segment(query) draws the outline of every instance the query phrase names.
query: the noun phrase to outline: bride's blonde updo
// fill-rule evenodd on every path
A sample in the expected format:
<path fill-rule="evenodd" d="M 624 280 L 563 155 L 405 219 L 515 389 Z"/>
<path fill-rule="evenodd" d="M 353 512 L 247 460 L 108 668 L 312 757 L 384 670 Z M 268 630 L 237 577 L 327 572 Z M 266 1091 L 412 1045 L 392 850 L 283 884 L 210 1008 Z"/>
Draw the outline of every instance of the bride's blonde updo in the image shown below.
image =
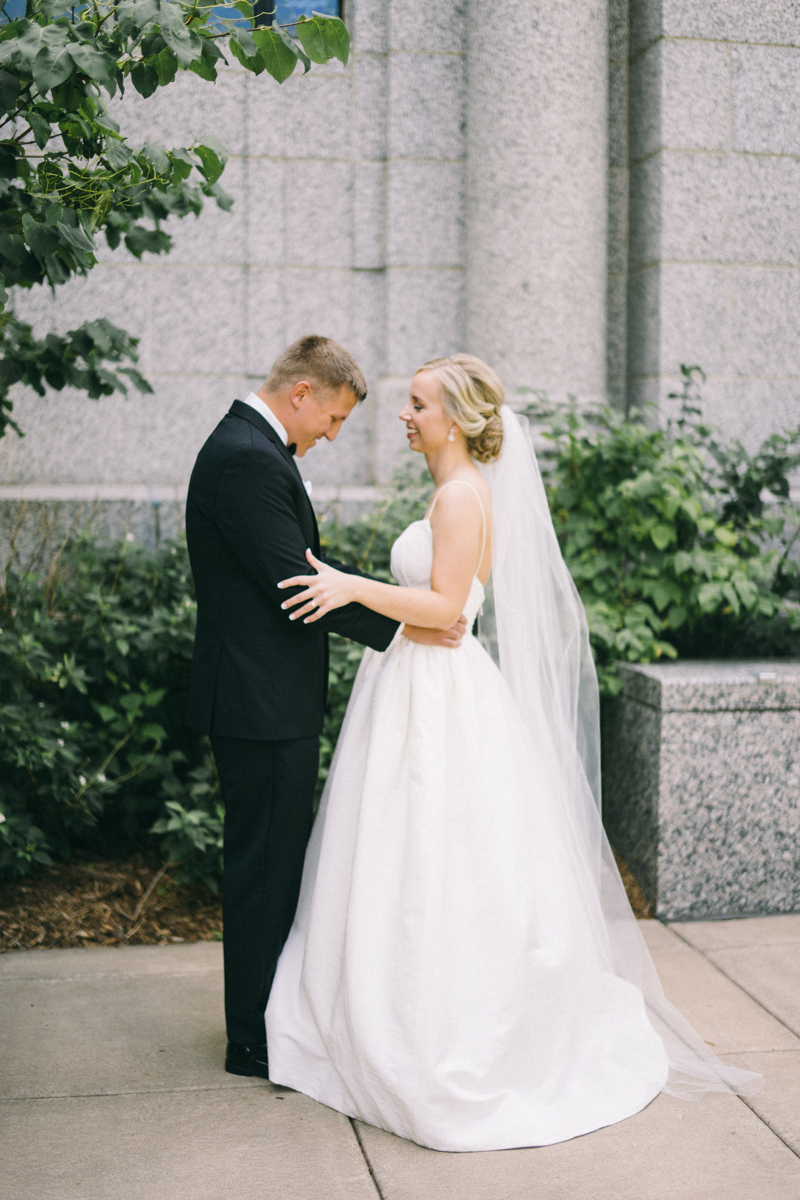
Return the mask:
<path fill-rule="evenodd" d="M 472 355 L 458 353 L 448 357 L 431 360 L 417 370 L 433 373 L 440 383 L 443 407 L 446 413 L 464 434 L 468 451 L 473 458 L 482 463 L 491 462 L 500 455 L 503 433 L 500 410 L 504 400 L 504 389 L 498 377 L 483 361 Z"/>

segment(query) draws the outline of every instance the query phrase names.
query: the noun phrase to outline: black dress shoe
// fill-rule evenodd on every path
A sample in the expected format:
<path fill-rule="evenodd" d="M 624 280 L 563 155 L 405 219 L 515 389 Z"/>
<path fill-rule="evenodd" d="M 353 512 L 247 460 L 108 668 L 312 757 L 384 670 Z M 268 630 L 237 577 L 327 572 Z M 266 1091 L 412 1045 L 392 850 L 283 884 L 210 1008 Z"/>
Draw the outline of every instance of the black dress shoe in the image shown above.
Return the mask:
<path fill-rule="evenodd" d="M 227 1072 L 243 1076 L 256 1076 L 269 1080 L 269 1072 L 267 1048 L 267 1044 L 248 1044 L 228 1042 L 225 1063 L 225 1068 Z"/>

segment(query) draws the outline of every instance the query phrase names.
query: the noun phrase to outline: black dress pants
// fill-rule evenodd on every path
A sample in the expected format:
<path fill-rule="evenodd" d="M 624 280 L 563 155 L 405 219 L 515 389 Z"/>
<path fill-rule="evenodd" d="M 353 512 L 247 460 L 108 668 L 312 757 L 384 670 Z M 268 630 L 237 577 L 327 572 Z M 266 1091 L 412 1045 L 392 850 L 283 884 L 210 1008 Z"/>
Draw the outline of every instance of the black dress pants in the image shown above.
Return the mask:
<path fill-rule="evenodd" d="M 225 804 L 223 893 L 225 1008 L 228 1040 L 258 1045 L 266 1041 L 264 1014 L 280 953 L 289 934 L 298 901 L 305 852 L 312 824 L 312 805 L 318 770 L 319 737 L 276 741 L 259 741 L 210 735 Z"/>

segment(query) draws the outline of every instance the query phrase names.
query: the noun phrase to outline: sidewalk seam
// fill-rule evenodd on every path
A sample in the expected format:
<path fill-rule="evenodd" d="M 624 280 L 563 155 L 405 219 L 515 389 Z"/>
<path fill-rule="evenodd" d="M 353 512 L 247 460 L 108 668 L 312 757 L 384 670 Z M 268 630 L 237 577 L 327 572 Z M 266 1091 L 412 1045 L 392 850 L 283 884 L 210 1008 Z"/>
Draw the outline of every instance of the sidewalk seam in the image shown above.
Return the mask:
<path fill-rule="evenodd" d="M 358 1129 L 355 1118 L 350 1117 L 348 1119 L 365 1163 L 377 1195 L 381 1200 L 385 1199 L 372 1166 L 369 1156 L 366 1150 Z"/>
<path fill-rule="evenodd" d="M 763 1115 L 756 1110 L 749 1100 L 739 1095 L 738 1099 L 748 1107 L 754 1114 L 773 1134 L 779 1141 L 783 1144 L 800 1160 L 800 1152 L 789 1142 L 785 1138 Z"/>

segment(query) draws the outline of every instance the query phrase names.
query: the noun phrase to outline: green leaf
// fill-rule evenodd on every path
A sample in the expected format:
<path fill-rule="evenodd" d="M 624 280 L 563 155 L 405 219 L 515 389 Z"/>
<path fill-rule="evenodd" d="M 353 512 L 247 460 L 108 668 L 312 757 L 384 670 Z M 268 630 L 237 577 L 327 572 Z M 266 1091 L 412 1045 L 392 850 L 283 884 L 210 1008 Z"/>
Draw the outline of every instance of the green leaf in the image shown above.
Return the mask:
<path fill-rule="evenodd" d="M 159 85 L 159 78 L 156 69 L 148 62 L 140 61 L 132 68 L 130 76 L 136 90 L 145 98 L 151 96 L 156 90 Z"/>
<path fill-rule="evenodd" d="M 20 81 L 16 76 L 5 70 L 0 70 L 0 104 L 2 111 L 7 112 L 14 108 L 21 89 Z"/>
<path fill-rule="evenodd" d="M 181 182 L 188 178 L 196 164 L 185 149 L 176 149 L 171 152 L 172 164 L 172 183 Z"/>
<path fill-rule="evenodd" d="M 59 234 L 52 228 L 37 222 L 28 214 L 24 214 L 22 221 L 22 226 L 26 242 L 39 258 L 44 258 L 53 253 L 59 247 Z"/>
<path fill-rule="evenodd" d="M 206 135 L 201 143 L 199 142 L 192 148 L 201 161 L 200 169 L 209 183 L 214 184 L 222 173 L 228 158 L 228 153 L 224 146 L 212 135 Z"/>
<path fill-rule="evenodd" d="M 106 139 L 105 152 L 105 156 L 111 166 L 115 170 L 123 170 L 128 164 L 132 157 L 132 152 L 125 142 L 112 137 Z"/>
<path fill-rule="evenodd" d="M 257 75 L 265 70 L 265 62 L 260 54 L 253 38 L 247 30 L 234 28 L 229 39 L 229 48 L 234 57 L 249 71 Z"/>
<path fill-rule="evenodd" d="M 675 532 L 673 527 L 662 524 L 657 524 L 650 532 L 650 537 L 657 549 L 663 551 L 675 537 Z"/>
<path fill-rule="evenodd" d="M 43 96 L 54 87 L 64 83 L 74 73 L 75 67 L 69 49 L 65 46 L 58 47 L 52 50 L 44 45 L 37 54 L 33 64 L 33 79 L 39 92 Z"/>
<path fill-rule="evenodd" d="M 69 49 L 70 56 L 79 70 L 96 82 L 104 83 L 114 76 L 116 65 L 114 58 L 109 54 L 91 45 L 71 43 Z"/>
<path fill-rule="evenodd" d="M 348 60 L 351 41 L 349 32 L 343 21 L 337 17 L 332 17 L 317 13 L 312 10 L 312 14 L 321 24 L 321 31 L 326 43 L 329 57 L 337 57 L 346 67 Z"/>
<path fill-rule="evenodd" d="M 163 147 L 157 146 L 148 141 L 144 145 L 140 154 L 158 175 L 166 175 L 170 170 L 170 161 L 167 153 Z"/>
<path fill-rule="evenodd" d="M 298 44 L 288 35 L 284 29 L 278 26 L 273 26 L 279 37 L 285 45 L 303 64 L 305 74 L 309 71 L 311 64 L 310 60 Z"/>
<path fill-rule="evenodd" d="M 183 10 L 175 3 L 162 4 L 159 20 L 162 36 L 170 49 L 176 57 L 181 67 L 188 68 L 192 61 L 200 57 L 202 50 L 202 41 L 196 32 L 184 24 Z"/>
<path fill-rule="evenodd" d="M 155 68 L 160 86 L 166 86 L 173 82 L 177 74 L 179 63 L 177 56 L 168 47 L 164 47 L 161 51 L 149 60 Z"/>
<path fill-rule="evenodd" d="M 57 228 L 62 240 L 74 249 L 90 254 L 94 253 L 94 245 L 83 229 L 80 225 L 74 228 L 62 222 L 58 222 Z"/>
<path fill-rule="evenodd" d="M 215 82 L 217 78 L 217 72 L 213 63 L 208 61 L 205 55 L 204 55 L 190 63 L 189 69 L 203 79 L 210 82 Z"/>
<path fill-rule="evenodd" d="M 254 30 L 252 37 L 257 46 L 268 73 L 280 83 L 284 82 L 293 72 L 298 62 L 297 54 L 286 45 L 285 41 L 275 28 Z"/>
<path fill-rule="evenodd" d="M 37 145 L 40 149 L 44 149 L 51 136 L 51 127 L 49 122 L 45 118 L 35 111 L 29 111 L 26 115 Z"/>
<path fill-rule="evenodd" d="M 327 41 L 322 29 L 322 25 L 326 18 L 315 17 L 300 20 L 295 24 L 296 34 L 308 57 L 314 62 L 321 65 L 327 63 L 333 54 L 328 50 Z"/>

